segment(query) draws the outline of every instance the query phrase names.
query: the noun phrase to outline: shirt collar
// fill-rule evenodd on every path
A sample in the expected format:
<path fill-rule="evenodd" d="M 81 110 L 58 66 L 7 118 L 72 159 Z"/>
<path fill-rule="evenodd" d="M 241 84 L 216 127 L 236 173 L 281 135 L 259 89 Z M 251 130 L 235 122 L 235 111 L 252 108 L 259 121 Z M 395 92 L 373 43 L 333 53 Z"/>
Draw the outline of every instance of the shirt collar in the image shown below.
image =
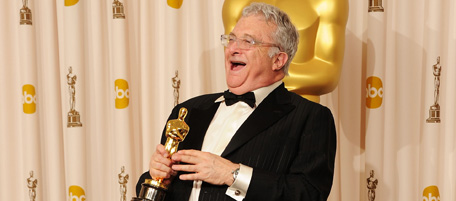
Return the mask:
<path fill-rule="evenodd" d="M 282 84 L 282 80 L 280 80 L 268 86 L 256 89 L 252 91 L 254 93 L 255 97 L 255 105 L 258 106 L 272 91 Z M 215 100 L 215 103 L 224 101 L 225 100 L 223 96 L 222 94 L 222 96 Z"/>

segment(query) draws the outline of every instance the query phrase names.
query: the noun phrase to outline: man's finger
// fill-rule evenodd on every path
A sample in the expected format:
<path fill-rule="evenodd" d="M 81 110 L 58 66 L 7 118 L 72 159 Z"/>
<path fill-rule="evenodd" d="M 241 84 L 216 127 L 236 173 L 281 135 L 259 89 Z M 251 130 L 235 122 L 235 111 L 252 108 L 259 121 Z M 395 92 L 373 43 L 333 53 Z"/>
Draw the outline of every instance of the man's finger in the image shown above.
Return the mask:
<path fill-rule="evenodd" d="M 168 158 L 169 158 L 169 153 L 162 144 L 158 144 L 156 147 L 156 152 L 161 154 L 163 157 Z"/>
<path fill-rule="evenodd" d="M 170 175 L 165 172 L 158 171 L 152 170 L 150 170 L 149 173 L 153 179 L 159 179 L 166 178 L 170 178 Z"/>
<path fill-rule="evenodd" d="M 183 174 L 179 176 L 179 179 L 184 180 L 199 180 L 198 173 L 191 173 L 189 174 Z"/>
<path fill-rule="evenodd" d="M 160 156 L 157 156 L 152 159 L 152 160 L 158 163 L 160 163 L 169 167 L 173 164 L 172 163 L 171 159 Z"/>
<path fill-rule="evenodd" d="M 173 169 L 171 170 L 178 171 L 192 172 L 196 172 L 198 171 L 196 166 L 194 165 L 188 165 L 176 164 L 171 167 Z"/>
<path fill-rule="evenodd" d="M 175 161 L 177 161 L 192 164 L 196 164 L 200 162 L 202 160 L 200 160 L 198 155 L 194 155 L 193 153 L 189 154 L 188 153 L 190 152 L 182 152 L 180 151 L 176 153 L 172 156 L 172 160 Z"/>

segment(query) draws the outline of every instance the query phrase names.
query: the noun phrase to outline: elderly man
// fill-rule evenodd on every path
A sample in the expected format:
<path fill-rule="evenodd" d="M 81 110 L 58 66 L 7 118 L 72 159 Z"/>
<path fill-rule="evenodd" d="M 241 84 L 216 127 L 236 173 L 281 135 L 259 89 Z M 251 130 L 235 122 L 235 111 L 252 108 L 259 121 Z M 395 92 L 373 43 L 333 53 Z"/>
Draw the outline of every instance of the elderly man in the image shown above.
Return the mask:
<path fill-rule="evenodd" d="M 336 135 L 333 117 L 329 109 L 286 90 L 282 81 L 287 73 L 287 69 L 297 49 L 298 33 L 287 15 L 276 7 L 262 3 L 253 3 L 244 9 L 242 16 L 230 34 L 221 36 L 222 43 L 225 47 L 225 67 L 228 90 L 223 93 L 204 95 L 185 101 L 175 107 L 169 119 L 177 119 L 179 108 L 184 107 L 188 109 L 187 122 L 190 128 L 187 138 L 179 146 L 180 150 L 170 158 L 162 145 L 157 145 L 155 153 L 151 157 L 150 170 L 141 177 L 138 184 L 142 183 L 146 178 L 164 178 L 172 183 L 165 200 L 223 200 L 275 200 L 279 201 L 290 200 L 327 200 L 332 184 L 336 146 Z M 162 142 L 166 140 L 163 135 Z"/>

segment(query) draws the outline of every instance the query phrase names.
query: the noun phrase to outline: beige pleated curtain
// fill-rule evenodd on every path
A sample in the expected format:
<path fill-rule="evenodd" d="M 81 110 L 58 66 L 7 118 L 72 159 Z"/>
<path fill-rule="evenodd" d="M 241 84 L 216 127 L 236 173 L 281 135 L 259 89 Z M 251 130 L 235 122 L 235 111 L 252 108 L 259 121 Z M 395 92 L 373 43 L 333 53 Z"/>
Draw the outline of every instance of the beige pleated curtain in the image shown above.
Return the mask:
<path fill-rule="evenodd" d="M 86 200 L 130 200 L 134 195 L 136 182 L 141 173 L 147 170 L 149 159 L 159 140 L 161 132 L 178 95 L 179 102 L 204 93 L 220 92 L 226 89 L 224 73 L 224 53 L 219 39 L 224 30 L 221 15 L 223 0 L 119 0 L 60 0 L 56 1 L 14 0 L 0 0 L 0 200 L 35 200 L 39 201 Z M 338 148 L 333 188 L 329 201 L 377 200 L 456 201 L 456 99 L 456 2 L 452 0 L 350 0 L 345 46 L 345 57 L 340 81 L 337 89 L 321 98 L 321 104 L 328 106 L 334 114 L 338 133 Z"/>

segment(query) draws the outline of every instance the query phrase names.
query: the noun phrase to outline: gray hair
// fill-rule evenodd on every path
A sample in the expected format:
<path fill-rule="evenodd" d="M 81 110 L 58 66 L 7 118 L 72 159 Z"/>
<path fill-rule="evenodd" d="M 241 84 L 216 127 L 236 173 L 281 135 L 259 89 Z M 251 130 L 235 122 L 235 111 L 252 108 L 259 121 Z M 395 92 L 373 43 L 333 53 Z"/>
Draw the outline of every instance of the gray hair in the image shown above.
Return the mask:
<path fill-rule="evenodd" d="M 281 50 L 277 50 L 276 48 L 270 49 L 269 56 L 271 57 L 283 50 L 288 56 L 288 60 L 285 64 L 283 68 L 286 75 L 288 75 L 289 66 L 296 53 L 299 40 L 299 34 L 295 27 L 292 23 L 288 15 L 277 7 L 264 3 L 260 3 L 254 2 L 248 6 L 243 9 L 242 17 L 245 17 L 253 15 L 262 14 L 267 22 L 272 22 L 277 26 L 276 30 L 272 35 L 272 39 L 277 43 Z"/>

